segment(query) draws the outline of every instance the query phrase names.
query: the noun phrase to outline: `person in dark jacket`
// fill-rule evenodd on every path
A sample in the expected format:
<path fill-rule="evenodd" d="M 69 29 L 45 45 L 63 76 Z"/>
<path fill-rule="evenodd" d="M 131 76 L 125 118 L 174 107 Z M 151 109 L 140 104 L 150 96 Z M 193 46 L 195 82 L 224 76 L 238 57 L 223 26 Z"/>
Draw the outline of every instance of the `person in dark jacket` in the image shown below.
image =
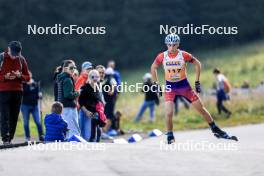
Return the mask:
<path fill-rule="evenodd" d="M 61 65 L 57 67 L 56 67 L 53 78 L 53 85 L 54 97 L 54 101 L 58 101 L 58 88 L 57 77 L 63 70 L 64 61 L 62 61 Z"/>
<path fill-rule="evenodd" d="M 62 118 L 68 123 L 69 133 L 67 134 L 67 138 L 69 138 L 74 135 L 80 135 L 79 123 L 78 122 L 77 101 L 77 97 L 79 96 L 79 92 L 75 91 L 74 86 L 74 81 L 72 77 L 73 72 L 76 68 L 74 61 L 70 60 L 66 60 L 64 63 L 63 68 L 63 72 L 61 73 L 57 76 L 58 90 L 58 101 L 62 103 L 64 107 L 63 110 L 62 114 Z"/>
<path fill-rule="evenodd" d="M 179 112 L 179 102 L 182 102 L 183 106 L 184 104 L 185 109 L 189 109 L 190 107 L 189 108 L 189 103 L 184 97 L 180 95 L 176 95 L 174 99 L 175 107 L 175 114 L 178 114 Z"/>
<path fill-rule="evenodd" d="M 114 70 L 110 67 L 108 67 L 105 71 L 105 78 L 103 83 L 102 84 L 103 91 L 103 95 L 105 102 L 105 113 L 108 119 L 107 120 L 107 124 L 104 130 L 110 136 L 114 136 L 118 135 L 116 124 L 116 118 L 114 113 L 115 109 L 116 100 L 117 96 L 117 83 L 114 77 Z"/>
<path fill-rule="evenodd" d="M 30 133 L 29 124 L 30 114 L 32 114 L 34 121 L 37 127 L 39 136 L 39 140 L 42 141 L 44 140 L 42 127 L 41 123 L 40 116 L 39 102 L 38 102 L 42 95 L 40 91 L 40 89 L 38 83 L 33 80 L 31 71 L 30 73 L 30 78 L 29 82 L 27 82 L 23 83 L 23 99 L 22 103 L 21 110 L 23 117 L 23 123 L 25 134 L 26 141 L 30 141 Z"/>
<path fill-rule="evenodd" d="M 11 41 L 8 47 L 8 50 L 0 54 L 0 100 L 1 134 L 2 140 L 4 145 L 9 145 L 14 136 L 16 129 L 22 98 L 23 87 L 22 82 L 26 81 L 26 82 L 30 80 L 29 73 L 27 63 L 24 57 L 21 55 L 22 47 L 21 43 L 17 41 Z"/>
<path fill-rule="evenodd" d="M 153 122 L 154 120 L 154 118 L 155 104 L 159 105 L 159 99 L 157 95 L 156 91 L 152 91 L 151 87 L 153 86 L 151 74 L 150 73 L 146 73 L 143 78 L 144 82 L 143 89 L 144 94 L 145 92 L 145 98 L 144 102 L 141 107 L 140 110 L 137 115 L 135 119 L 135 122 L 139 122 L 140 121 L 142 117 L 144 112 L 145 112 L 146 108 L 149 108 L 150 110 L 150 122 Z"/>
<path fill-rule="evenodd" d="M 63 105 L 59 102 L 55 102 L 52 106 L 51 112 L 53 113 L 46 115 L 44 122 L 46 130 L 45 141 L 45 142 L 64 141 L 65 141 L 66 137 L 67 127 L 67 122 L 62 119 L 61 114 L 63 109 Z"/>
<path fill-rule="evenodd" d="M 86 126 L 81 126 L 81 136 L 85 139 L 90 142 L 100 142 L 101 132 L 99 118 L 100 118 L 98 112 L 97 111 L 97 107 L 98 103 L 104 104 L 102 102 L 102 98 L 99 90 L 98 83 L 100 79 L 99 74 L 97 70 L 91 70 L 89 73 L 88 77 L 88 81 L 85 85 L 81 87 L 81 92 L 79 97 L 80 111 L 80 116 L 82 116 L 87 119 L 86 123 L 81 124 Z"/>

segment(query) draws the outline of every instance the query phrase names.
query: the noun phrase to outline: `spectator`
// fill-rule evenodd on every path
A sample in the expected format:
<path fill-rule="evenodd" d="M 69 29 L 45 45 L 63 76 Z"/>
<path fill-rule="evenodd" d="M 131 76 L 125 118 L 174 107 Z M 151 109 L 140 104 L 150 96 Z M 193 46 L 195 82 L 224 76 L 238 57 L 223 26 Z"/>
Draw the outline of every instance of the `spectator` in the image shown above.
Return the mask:
<path fill-rule="evenodd" d="M 117 83 L 117 85 L 121 85 L 121 77 L 120 73 L 116 70 L 115 69 L 115 65 L 116 67 L 115 62 L 114 60 L 111 60 L 109 61 L 108 62 L 107 68 L 112 68 L 114 72 L 113 76 Z"/>
<path fill-rule="evenodd" d="M 100 92 L 102 99 L 103 103 L 106 104 L 106 102 L 105 102 L 102 89 L 103 89 L 103 85 L 104 85 L 106 80 L 105 79 L 105 67 L 102 65 L 98 65 L 97 67 L 96 65 L 96 69 L 99 73 L 100 77 L 99 87 L 101 88 Z M 107 134 L 108 130 L 109 129 L 111 125 L 111 122 L 108 118 L 106 124 L 107 124 L 102 130 L 101 139 L 111 139 L 109 140 L 113 139 L 112 137 Z"/>
<path fill-rule="evenodd" d="M 63 71 L 57 76 L 58 88 L 58 99 L 63 105 L 62 117 L 68 124 L 69 132 L 67 136 L 67 138 L 69 138 L 73 135 L 80 135 L 80 131 L 78 122 L 78 118 L 77 105 L 76 99 L 79 95 L 79 92 L 74 90 L 74 82 L 72 76 L 76 67 L 74 61 L 70 60 L 66 60 L 64 63 L 63 67 Z"/>
<path fill-rule="evenodd" d="M 123 135 L 126 133 L 121 129 L 120 125 L 122 114 L 120 111 L 116 111 L 115 115 L 116 119 L 116 127 L 118 134 Z"/>
<path fill-rule="evenodd" d="M 146 73 L 143 78 L 144 82 L 143 86 L 143 90 L 142 90 L 145 94 L 145 99 L 135 119 L 135 122 L 139 122 L 141 119 L 143 115 L 143 114 L 148 107 L 150 110 L 150 122 L 154 122 L 155 102 L 158 106 L 159 102 L 159 99 L 157 93 L 153 89 L 152 77 L 150 73 Z"/>
<path fill-rule="evenodd" d="M 22 100 L 23 85 L 22 82 L 24 81 L 28 82 L 30 78 L 27 63 L 24 57 L 21 55 L 22 47 L 21 42 L 17 41 L 10 42 L 6 51 L 0 54 L 0 96 L 1 130 L 1 134 L 2 140 L 4 145 L 9 145 L 13 139 L 16 129 L 18 117 Z"/>
<path fill-rule="evenodd" d="M 186 109 L 189 109 L 189 103 L 184 97 L 180 95 L 176 95 L 174 99 L 175 107 L 175 114 L 178 114 L 179 110 L 179 102 L 181 101 Z"/>
<path fill-rule="evenodd" d="M 23 99 L 22 103 L 21 110 L 23 117 L 23 123 L 25 134 L 26 141 L 29 142 L 31 139 L 29 126 L 30 114 L 32 114 L 34 121 L 37 127 L 39 138 L 40 141 L 44 141 L 42 126 L 40 118 L 39 100 L 41 98 L 42 94 L 41 94 L 39 86 L 37 82 L 36 83 L 32 77 L 32 73 L 29 71 L 30 78 L 29 82 L 27 82 L 23 83 Z"/>
<path fill-rule="evenodd" d="M 99 84 L 98 82 L 100 89 L 101 87 L 100 93 L 102 97 L 103 102 L 105 105 L 104 95 L 103 97 L 102 87 L 104 83 L 105 79 L 105 67 L 103 65 L 100 65 L 96 66 L 96 69 L 99 73 L 100 79 Z"/>
<path fill-rule="evenodd" d="M 90 71 L 91 71 L 93 67 L 91 62 L 86 61 L 86 63 L 85 61 L 82 65 L 82 69 L 81 74 L 77 80 L 75 86 L 75 90 L 79 91 L 82 86 L 86 83 L 88 79 L 88 75 Z"/>
<path fill-rule="evenodd" d="M 242 89 L 249 89 L 250 87 L 250 85 L 248 81 L 246 79 L 246 82 L 245 80 L 241 86 Z"/>
<path fill-rule="evenodd" d="M 114 74 L 114 70 L 110 67 L 106 69 L 105 74 L 105 80 L 103 86 L 103 92 L 105 103 L 106 101 L 105 108 L 105 113 L 107 117 L 107 123 L 105 129 L 108 133 L 108 135 L 112 136 L 116 136 L 117 134 L 115 123 L 116 118 L 115 117 L 114 113 L 116 100 L 116 96 L 115 92 L 117 84 L 113 76 Z"/>
<path fill-rule="evenodd" d="M 231 86 L 227 78 L 222 74 L 218 68 L 215 68 L 213 71 L 214 76 L 215 74 L 216 80 L 216 88 L 217 105 L 218 112 L 220 115 L 223 110 L 227 115 L 229 118 L 232 113 L 224 106 L 223 102 L 229 100 L 228 92 L 229 94 L 231 87 Z"/>
<path fill-rule="evenodd" d="M 261 81 L 259 86 L 258 89 L 260 90 L 264 90 L 264 81 Z"/>
<path fill-rule="evenodd" d="M 79 71 L 76 69 L 73 74 L 73 79 L 75 84 L 76 83 L 78 78 L 79 78 Z"/>
<path fill-rule="evenodd" d="M 63 66 L 65 59 L 61 64 L 60 66 L 56 67 L 53 78 L 53 85 L 54 97 L 54 101 L 58 101 L 58 89 L 57 76 L 61 73 L 63 69 Z"/>
<path fill-rule="evenodd" d="M 99 74 L 97 70 L 91 70 L 89 73 L 87 83 L 83 86 L 81 88 L 81 93 L 79 99 L 79 103 L 81 108 L 80 111 L 80 115 L 82 119 L 86 118 L 87 119 L 85 124 L 81 123 L 81 136 L 85 139 L 90 142 L 99 142 L 100 140 L 101 134 L 101 130 L 99 124 L 99 115 L 96 108 L 98 103 L 102 102 L 102 98 L 98 88 L 98 83 L 100 79 Z M 85 125 L 86 127 L 83 126 Z"/>
<path fill-rule="evenodd" d="M 93 67 L 91 62 L 87 61 L 86 61 L 82 63 L 82 67 L 81 74 L 77 80 L 75 86 L 75 90 L 80 91 L 81 87 L 85 85 L 88 80 L 88 75 L 90 71 L 91 71 Z M 89 132 L 90 130 L 91 120 L 86 118 L 83 113 L 80 109 L 79 101 L 76 103 L 78 104 L 79 114 L 79 121 L 81 133 L 81 135 L 84 139 L 88 140 L 90 132 Z"/>
<path fill-rule="evenodd" d="M 105 67 L 102 65 L 98 65 L 97 64 L 96 69 L 99 73 L 100 77 L 100 82 L 103 82 L 105 77 Z"/>
<path fill-rule="evenodd" d="M 63 110 L 63 105 L 59 102 L 54 102 L 51 109 L 51 114 L 46 115 L 44 122 L 45 123 L 46 133 L 45 138 L 45 142 L 64 141 L 65 141 L 66 137 L 67 127 L 68 126 L 66 122 L 62 119 L 61 114 Z"/>

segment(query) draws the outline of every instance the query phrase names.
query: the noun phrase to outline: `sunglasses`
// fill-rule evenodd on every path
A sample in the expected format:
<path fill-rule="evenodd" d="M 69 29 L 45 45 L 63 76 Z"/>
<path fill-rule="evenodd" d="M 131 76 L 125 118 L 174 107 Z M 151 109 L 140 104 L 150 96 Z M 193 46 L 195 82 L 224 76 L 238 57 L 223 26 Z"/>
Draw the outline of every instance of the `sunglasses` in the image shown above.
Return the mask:
<path fill-rule="evenodd" d="M 68 68 L 70 69 L 68 70 L 73 70 L 78 69 L 74 66 L 72 66 Z"/>
<path fill-rule="evenodd" d="M 99 76 L 91 76 L 91 79 L 96 80 L 100 79 L 99 78 Z"/>

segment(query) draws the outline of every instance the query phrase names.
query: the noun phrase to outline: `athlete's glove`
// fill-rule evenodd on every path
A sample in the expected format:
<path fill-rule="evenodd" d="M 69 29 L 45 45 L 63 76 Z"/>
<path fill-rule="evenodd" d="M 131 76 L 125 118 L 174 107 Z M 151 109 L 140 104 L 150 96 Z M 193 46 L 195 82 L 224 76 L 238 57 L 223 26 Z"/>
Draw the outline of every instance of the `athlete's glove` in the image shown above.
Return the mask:
<path fill-rule="evenodd" d="M 155 89 L 159 97 L 160 96 L 161 98 L 162 94 L 162 90 L 160 85 L 156 82 L 154 82 Z"/>
<path fill-rule="evenodd" d="M 201 86 L 200 81 L 195 81 L 195 89 L 197 93 L 200 93 L 201 91 Z"/>

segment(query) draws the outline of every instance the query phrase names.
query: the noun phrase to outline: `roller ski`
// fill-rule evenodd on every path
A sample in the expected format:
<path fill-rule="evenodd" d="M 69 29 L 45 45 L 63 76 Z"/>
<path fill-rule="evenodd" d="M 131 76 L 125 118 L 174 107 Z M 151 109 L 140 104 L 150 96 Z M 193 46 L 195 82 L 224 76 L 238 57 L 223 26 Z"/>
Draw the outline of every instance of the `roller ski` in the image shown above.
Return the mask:
<path fill-rule="evenodd" d="M 214 136 L 218 138 L 228 139 L 231 140 L 238 141 L 238 138 L 235 136 L 230 136 L 226 133 L 224 136 L 220 136 L 220 135 L 215 133 Z"/>
<path fill-rule="evenodd" d="M 238 138 L 236 136 L 232 136 L 228 135 L 225 131 L 221 130 L 218 126 L 215 125 L 215 123 L 211 124 L 210 125 L 211 129 L 215 137 L 217 137 L 219 139 L 221 138 L 231 140 L 238 141 Z"/>

